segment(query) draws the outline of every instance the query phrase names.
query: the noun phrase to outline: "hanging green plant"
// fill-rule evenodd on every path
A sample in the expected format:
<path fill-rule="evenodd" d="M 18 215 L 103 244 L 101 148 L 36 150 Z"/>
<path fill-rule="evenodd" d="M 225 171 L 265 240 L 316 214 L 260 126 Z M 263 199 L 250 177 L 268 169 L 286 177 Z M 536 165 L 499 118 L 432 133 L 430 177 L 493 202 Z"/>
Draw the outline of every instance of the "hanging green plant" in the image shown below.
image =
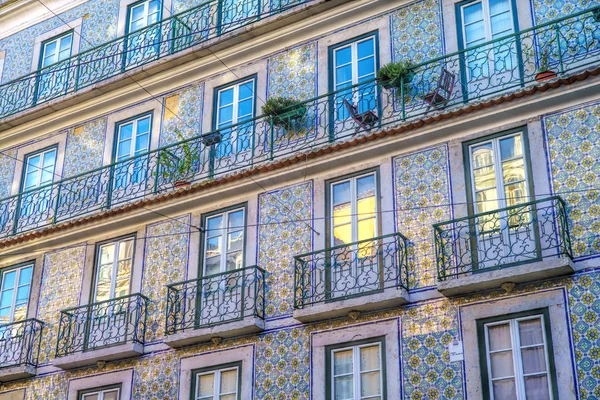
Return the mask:
<path fill-rule="evenodd" d="M 296 126 L 298 121 L 303 119 L 305 116 L 307 111 L 306 106 L 303 102 L 290 98 L 280 97 L 270 97 L 262 107 L 262 114 L 272 125 L 289 130 Z"/>
<path fill-rule="evenodd" d="M 398 89 L 403 85 L 409 85 L 415 75 L 413 71 L 414 65 L 410 60 L 404 60 L 399 62 L 391 62 L 380 68 L 377 74 L 377 78 L 379 85 L 386 89 Z"/>
<path fill-rule="evenodd" d="M 161 150 L 159 152 L 158 162 L 163 178 L 172 182 L 177 187 L 188 185 L 191 179 L 196 172 L 196 168 L 200 158 L 200 154 L 192 146 L 192 141 L 186 141 L 180 131 L 176 131 L 178 140 L 182 142 L 179 146 L 170 147 L 169 149 Z"/>

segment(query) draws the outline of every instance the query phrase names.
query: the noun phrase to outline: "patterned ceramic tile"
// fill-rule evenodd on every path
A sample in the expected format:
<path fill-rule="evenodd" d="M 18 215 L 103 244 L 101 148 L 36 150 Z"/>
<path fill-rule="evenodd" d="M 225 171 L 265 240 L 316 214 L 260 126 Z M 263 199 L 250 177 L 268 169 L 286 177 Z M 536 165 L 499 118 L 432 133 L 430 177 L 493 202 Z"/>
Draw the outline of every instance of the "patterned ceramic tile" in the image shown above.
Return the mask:
<path fill-rule="evenodd" d="M 543 124 L 545 129 L 551 170 L 551 182 L 554 193 L 559 195 L 568 203 L 569 227 L 575 257 L 583 257 L 597 254 L 600 250 L 600 192 L 597 187 L 600 180 L 600 104 L 595 104 L 543 117 Z"/>
<path fill-rule="evenodd" d="M 79 305 L 83 271 L 85 260 L 86 246 L 81 246 L 70 248 L 46 254 L 44 258 L 40 295 L 36 317 L 45 323 L 42 338 L 39 360 L 40 364 L 46 364 L 54 358 L 56 348 L 59 318 L 61 310 Z"/>
<path fill-rule="evenodd" d="M 422 0 L 401 8 L 390 16 L 390 25 L 392 42 L 393 56 L 394 61 L 410 60 L 414 63 L 420 63 L 443 55 L 443 33 L 441 13 L 441 2 L 433 0 Z"/>
<path fill-rule="evenodd" d="M 66 21 L 72 21 L 87 15 L 83 21 L 81 34 L 82 38 L 80 42 L 80 52 L 106 42 L 110 39 L 115 38 L 117 34 L 117 23 L 120 0 L 91 0 L 79 6 L 60 14 L 60 19 L 56 17 L 51 18 L 27 28 L 8 37 L 0 40 L 0 49 L 6 50 L 6 54 L 2 82 L 7 82 L 31 72 L 34 43 L 37 36 L 61 26 Z"/>
<path fill-rule="evenodd" d="M 311 42 L 291 49 L 269 58 L 268 63 L 268 97 L 273 97 L 277 96 L 288 97 L 298 100 L 309 100 L 317 95 L 316 83 L 317 65 L 317 46 L 316 42 Z"/>
<path fill-rule="evenodd" d="M 436 264 L 432 224 L 451 219 L 450 202 L 450 191 L 447 148 L 445 145 L 404 156 L 395 157 L 393 161 L 394 171 L 394 187 L 396 210 L 396 221 L 397 231 L 405 235 L 409 240 L 409 283 L 411 289 L 435 285 L 436 279 Z"/>
<path fill-rule="evenodd" d="M 146 230 L 145 261 L 142 284 L 142 293 L 150 299 L 150 303 L 148 307 L 148 315 L 146 337 L 146 342 L 154 342 L 164 336 L 165 323 L 166 289 L 167 284 L 185 280 L 187 276 L 187 270 L 190 222 L 190 216 L 178 217 L 175 221 L 171 220 L 153 225 L 148 226 Z"/>
<path fill-rule="evenodd" d="M 107 122 L 106 118 L 99 118 L 99 119 L 89 122 L 84 125 L 70 129 L 67 134 L 67 139 L 63 172 L 63 177 L 68 177 L 76 175 L 92 170 L 101 166 L 103 157 L 105 138 L 107 126 Z"/>
<path fill-rule="evenodd" d="M 312 241 L 312 181 L 262 194 L 259 197 L 259 221 L 260 225 L 258 235 L 258 265 L 267 271 L 266 302 L 266 318 L 290 314 L 293 310 L 294 255 L 300 254 L 311 251 Z M 302 222 L 285 222 L 298 219 L 307 220 Z"/>
<path fill-rule="evenodd" d="M 183 138 L 188 138 L 200 134 L 202 123 L 203 98 L 204 84 L 200 84 L 183 89 L 177 94 L 168 95 L 166 101 L 166 108 L 164 111 L 162 130 L 160 136 L 160 145 L 164 146 L 179 141 L 177 132 L 179 132 Z M 170 101 L 169 98 L 176 99 L 171 96 L 178 96 L 177 101 Z"/>
<path fill-rule="evenodd" d="M 534 23 L 537 25 L 581 11 L 588 9 L 598 4 L 593 0 L 532 0 L 534 17 Z"/>
<path fill-rule="evenodd" d="M 3 150 L 0 154 L 0 199 L 10 196 L 12 186 L 14 178 L 14 174 L 16 162 L 17 150 Z"/>
<path fill-rule="evenodd" d="M 133 393 L 132 400 L 154 400 L 177 399 L 179 386 L 178 377 L 178 367 L 179 361 L 173 352 L 169 352 L 145 357 L 137 362 L 134 373 Z"/>

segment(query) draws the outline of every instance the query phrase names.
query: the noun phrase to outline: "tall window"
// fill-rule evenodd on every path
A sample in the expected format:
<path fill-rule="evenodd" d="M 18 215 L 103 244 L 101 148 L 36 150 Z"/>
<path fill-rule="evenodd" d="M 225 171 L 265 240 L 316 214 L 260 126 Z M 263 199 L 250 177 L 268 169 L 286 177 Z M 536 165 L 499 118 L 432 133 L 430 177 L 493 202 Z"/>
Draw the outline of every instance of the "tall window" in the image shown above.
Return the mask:
<path fill-rule="evenodd" d="M 118 162 L 139 156 L 147 152 L 149 148 L 151 133 L 152 119 L 151 115 L 145 115 L 117 124 L 117 130 L 114 161 Z M 124 188 L 130 184 L 139 184 L 145 181 L 147 169 L 147 159 L 138 158 L 115 165 L 115 188 Z"/>
<path fill-rule="evenodd" d="M 158 54 L 160 48 L 161 30 L 158 25 L 153 25 L 161 19 L 161 9 L 162 5 L 160 0 L 144 0 L 128 6 L 127 32 L 128 36 L 126 44 L 128 49 L 126 62 L 127 66 L 139 64 L 147 60 L 155 58 Z M 145 29 L 148 25 L 152 25 L 151 28 Z"/>
<path fill-rule="evenodd" d="M 223 33 L 248 24 L 255 20 L 259 13 L 260 1 L 256 0 L 223 0 L 220 2 L 221 10 L 221 23 L 220 32 Z"/>
<path fill-rule="evenodd" d="M 33 265 L 27 263 L 26 265 L 0 270 L 0 325 L 7 324 L 14 322 L 23 320 L 27 318 L 27 311 L 32 279 Z"/>
<path fill-rule="evenodd" d="M 244 263 L 243 258 L 243 252 L 245 225 L 245 208 L 237 208 L 235 209 L 206 217 L 205 222 L 206 231 L 204 237 L 204 253 L 203 257 L 204 263 L 204 276 L 214 275 L 223 272 L 231 271 L 242 268 Z"/>
<path fill-rule="evenodd" d="M 333 83 L 333 90 L 338 91 L 364 82 L 371 81 L 375 78 L 376 70 L 376 39 L 373 34 L 364 38 L 342 44 L 337 46 L 332 49 Z M 336 119 L 341 120 L 347 119 L 350 115 L 344 100 L 358 108 L 358 112 L 362 113 L 376 108 L 376 85 L 372 82 L 369 84 L 361 85 L 353 89 L 349 89 L 340 93 L 335 99 Z"/>
<path fill-rule="evenodd" d="M 121 385 L 102 388 L 97 388 L 79 392 L 78 400 L 120 400 Z"/>
<path fill-rule="evenodd" d="M 359 400 L 366 399 L 385 399 L 385 367 L 383 362 L 384 346 L 383 340 L 339 346 L 330 346 L 326 348 L 327 353 L 326 366 L 329 376 L 327 392 L 329 399 Z"/>
<path fill-rule="evenodd" d="M 484 378 L 484 394 L 489 393 L 485 397 L 493 400 L 508 399 L 526 400 L 524 399 L 548 400 L 552 399 L 553 387 L 549 349 L 551 345 L 546 327 L 547 312 L 517 318 L 496 320 L 492 322 L 478 321 L 479 332 L 484 341 L 484 350 L 482 354 L 482 374 Z"/>
<path fill-rule="evenodd" d="M 40 64 L 40 68 L 44 68 L 70 57 L 72 53 L 73 31 L 67 33 L 49 40 L 42 44 Z"/>
<path fill-rule="evenodd" d="M 133 255 L 134 237 L 126 238 L 99 245 L 97 251 L 97 260 L 94 295 L 94 302 L 99 302 L 124 296 L 129 294 Z"/>
<path fill-rule="evenodd" d="M 127 31 L 128 33 L 136 31 L 159 21 L 161 13 L 161 2 L 158 0 L 152 0 L 148 1 L 142 1 L 129 6 L 128 11 L 128 24 Z"/>
<path fill-rule="evenodd" d="M 215 125 L 222 137 L 220 142 L 217 146 L 217 156 L 220 157 L 241 152 L 250 149 L 251 145 L 253 126 L 252 122 L 243 123 L 254 119 L 255 97 L 255 80 L 253 78 L 221 88 L 216 89 L 216 121 Z"/>
<path fill-rule="evenodd" d="M 241 398 L 241 382 L 240 378 L 241 366 L 241 362 L 218 367 L 208 368 L 192 371 L 194 381 L 191 400 L 237 400 Z"/>
<path fill-rule="evenodd" d="M 50 98 L 63 92 L 67 87 L 70 74 L 70 69 L 68 65 L 63 65 L 64 63 L 53 68 L 51 66 L 69 58 L 72 54 L 73 40 L 73 31 L 68 32 L 44 42 L 43 41 L 40 51 L 39 69 L 43 69 L 37 79 L 37 98 Z"/>
<path fill-rule="evenodd" d="M 57 151 L 56 147 L 52 147 L 38 152 L 26 155 L 24 166 L 21 192 L 34 191 L 23 195 L 22 194 L 20 208 L 20 218 L 28 217 L 33 215 L 43 217 L 50 209 L 51 203 L 52 188 L 50 187 L 41 190 L 33 191 L 33 190 L 49 184 L 53 182 L 55 174 Z"/>

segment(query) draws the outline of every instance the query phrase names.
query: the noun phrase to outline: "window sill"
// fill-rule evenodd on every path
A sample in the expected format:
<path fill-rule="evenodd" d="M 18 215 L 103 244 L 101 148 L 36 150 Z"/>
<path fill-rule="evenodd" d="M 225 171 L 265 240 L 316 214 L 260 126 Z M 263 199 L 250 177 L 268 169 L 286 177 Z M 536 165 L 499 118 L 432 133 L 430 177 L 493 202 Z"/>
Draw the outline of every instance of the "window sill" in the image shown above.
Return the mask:
<path fill-rule="evenodd" d="M 437 288 L 439 292 L 446 296 L 451 296 L 469 293 L 476 291 L 498 288 L 505 283 L 521 283 L 570 274 L 575 271 L 573 261 L 567 257 L 554 258 L 522 264 L 510 267 L 495 269 L 488 271 L 481 270 L 463 275 L 455 279 L 448 279 L 444 281 L 438 281 Z"/>
<path fill-rule="evenodd" d="M 242 319 L 208 327 L 188 330 L 167 336 L 163 341 L 168 345 L 173 348 L 185 346 L 208 341 L 215 337 L 224 338 L 260 332 L 264 330 L 265 326 L 264 320 L 255 316 L 250 316 Z"/>
<path fill-rule="evenodd" d="M 93 365 L 100 361 L 110 361 L 142 355 L 145 347 L 139 343 L 127 343 L 120 345 L 112 346 L 95 350 L 91 350 L 86 352 L 80 352 L 62 357 L 55 358 L 52 364 L 57 367 L 63 369 L 68 369 L 77 368 L 82 366 Z"/>
<path fill-rule="evenodd" d="M 0 382 L 6 382 L 14 380 L 28 378 L 36 375 L 36 367 L 29 365 L 19 365 L 15 366 L 4 368 L 0 370 Z"/>

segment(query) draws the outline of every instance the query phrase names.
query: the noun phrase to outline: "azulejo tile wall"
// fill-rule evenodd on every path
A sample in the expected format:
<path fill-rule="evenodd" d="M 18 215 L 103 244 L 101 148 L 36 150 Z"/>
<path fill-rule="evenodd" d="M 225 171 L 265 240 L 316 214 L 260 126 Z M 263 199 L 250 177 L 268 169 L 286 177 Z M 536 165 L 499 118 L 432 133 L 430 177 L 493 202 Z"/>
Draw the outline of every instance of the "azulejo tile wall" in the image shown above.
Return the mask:
<path fill-rule="evenodd" d="M 553 192 L 561 196 L 568 204 L 569 227 L 575 257 L 584 257 L 596 255 L 600 252 L 600 191 L 598 183 L 600 179 L 600 103 L 596 103 L 550 115 L 543 117 L 543 125 L 545 130 L 550 170 L 550 176 Z"/>
<path fill-rule="evenodd" d="M 17 150 L 4 150 L 0 155 L 0 198 L 4 198 L 10 196 L 13 182 L 15 168 L 16 162 Z"/>
<path fill-rule="evenodd" d="M 291 314 L 293 310 L 294 276 L 294 256 L 300 254 L 311 251 L 312 245 L 312 197 L 313 185 L 311 181 L 261 194 L 259 198 L 258 265 L 267 271 L 266 284 L 266 317 L 271 318 Z"/>
<path fill-rule="evenodd" d="M 533 16 L 535 25 L 547 22 L 557 18 L 563 17 L 576 12 L 582 11 L 597 5 L 597 2 L 593 0 L 532 0 Z"/>
<path fill-rule="evenodd" d="M 280 96 L 293 98 L 297 100 L 307 100 L 316 96 L 317 92 L 317 85 L 316 81 L 317 71 L 317 46 L 316 42 L 311 42 L 277 54 L 268 59 L 268 97 Z"/>
<path fill-rule="evenodd" d="M 178 99 L 172 104 L 167 99 L 163 117 L 163 124 L 160 139 L 160 146 L 164 146 L 181 140 L 178 136 L 179 132 L 183 138 L 187 138 L 201 134 L 201 130 L 203 111 L 203 98 L 204 84 L 200 83 L 183 89 L 178 93 L 167 96 L 167 98 L 178 95 Z"/>
<path fill-rule="evenodd" d="M 423 0 L 401 8 L 394 12 L 390 17 L 390 34 L 392 42 L 393 56 L 394 61 L 410 60 L 414 63 L 420 63 L 443 55 L 443 34 L 441 12 L 441 2 L 434 0 Z"/>
<path fill-rule="evenodd" d="M 405 235 L 409 240 L 409 289 L 415 289 L 435 285 L 437 276 L 432 224 L 451 219 L 451 203 L 449 169 L 448 164 L 448 151 L 446 145 L 433 148 L 406 155 L 400 156 L 393 159 L 396 220 L 397 231 Z"/>
<path fill-rule="evenodd" d="M 150 343 L 158 340 L 164 336 L 166 297 L 167 293 L 166 284 L 182 281 L 187 278 L 188 253 L 190 229 L 190 216 L 186 215 L 167 221 L 148 226 L 146 230 L 145 259 L 142 282 L 142 293 L 150 299 L 146 332 L 146 342 Z"/>
<path fill-rule="evenodd" d="M 32 61 L 35 37 L 64 25 L 64 21 L 69 22 L 85 16 L 82 25 L 80 45 L 80 52 L 99 45 L 116 37 L 119 6 L 119 0 L 91 0 L 81 5 L 63 13 L 56 17 L 50 18 L 5 38 L 0 41 L 0 50 L 6 50 L 6 55 L 1 82 L 7 82 L 31 72 Z"/>
<path fill-rule="evenodd" d="M 69 129 L 67 133 L 67 139 L 65 153 L 65 158 L 63 172 L 63 177 L 68 177 L 83 173 L 99 167 L 102 165 L 107 124 L 107 119 L 104 117 L 86 123 L 81 126 Z"/>
<path fill-rule="evenodd" d="M 44 257 L 40 294 L 37 312 L 37 318 L 45 323 L 40 350 L 39 364 L 46 364 L 54 358 L 56 348 L 60 311 L 67 308 L 78 306 L 80 301 L 81 288 L 86 249 L 85 245 L 63 249 L 48 253 Z"/>

